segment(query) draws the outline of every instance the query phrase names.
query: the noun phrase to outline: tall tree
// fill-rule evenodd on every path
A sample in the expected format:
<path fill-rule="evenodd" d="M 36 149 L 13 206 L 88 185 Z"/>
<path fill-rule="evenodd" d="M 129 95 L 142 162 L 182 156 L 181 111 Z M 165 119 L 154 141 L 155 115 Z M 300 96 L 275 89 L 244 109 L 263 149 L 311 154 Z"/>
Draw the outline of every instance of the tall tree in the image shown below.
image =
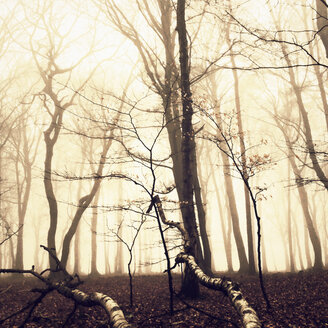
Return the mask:
<path fill-rule="evenodd" d="M 237 69 L 232 69 L 234 87 L 235 109 L 236 114 L 237 118 L 238 132 L 239 141 L 241 158 L 241 163 L 242 171 L 243 175 L 248 182 L 249 179 L 247 169 L 246 152 L 246 148 L 244 134 L 242 115 L 241 98 L 239 87 L 239 77 Z M 244 198 L 245 202 L 246 222 L 247 229 L 248 261 L 248 270 L 251 275 L 255 273 L 254 246 L 253 245 L 252 224 L 251 209 L 250 194 L 245 182 L 244 185 Z M 232 41 L 230 38 L 230 29 L 231 19 L 226 28 L 226 39 L 228 46 L 230 50 L 229 52 L 231 63 L 232 68 L 236 68 L 235 54 L 232 49 Z M 231 11 L 231 3 L 229 0 L 229 8 Z"/>
<path fill-rule="evenodd" d="M 126 13 L 112 0 L 105 0 L 106 12 L 110 20 L 119 31 L 132 42 L 137 49 L 139 53 L 148 78 L 150 82 L 151 89 L 161 97 L 165 119 L 165 125 L 170 146 L 172 163 L 172 169 L 179 201 L 181 205 L 185 201 L 183 188 L 184 184 L 184 169 L 182 145 L 182 137 L 183 139 L 181 117 L 183 116 L 179 104 L 179 72 L 175 57 L 176 53 L 175 47 L 176 31 L 172 26 L 172 17 L 174 13 L 174 6 L 172 2 L 167 0 L 156 0 L 153 4 L 160 14 L 158 19 L 151 7 L 146 0 L 137 1 L 137 5 L 149 28 L 158 37 L 163 48 L 164 56 L 163 61 L 160 54 L 155 54 L 152 46 L 145 42 L 133 23 L 128 17 Z M 201 188 L 197 172 L 197 164 L 195 146 L 191 145 L 190 148 L 192 164 L 190 175 L 194 196 L 196 201 L 197 213 L 201 236 L 201 241 L 197 233 L 195 236 L 197 248 L 198 258 L 204 268 L 209 271 L 211 270 L 211 253 L 210 246 L 206 230 L 206 221 L 201 194 Z M 194 218 L 188 218 L 188 208 L 182 207 L 181 210 L 183 221 L 194 220 Z M 189 141 L 194 144 L 194 137 Z M 204 254 L 203 254 L 201 246 L 203 246 Z"/>
<path fill-rule="evenodd" d="M 246 272 L 249 270 L 249 266 L 246 254 L 245 248 L 240 229 L 239 216 L 232 179 L 231 168 L 232 164 L 230 162 L 228 154 L 229 150 L 226 143 L 225 145 L 224 141 L 221 146 L 223 150 L 221 153 L 221 157 L 223 165 L 224 175 L 225 190 L 226 190 L 232 224 L 232 228 L 237 248 L 240 266 L 240 272 Z M 223 124 L 222 115 L 220 105 L 217 98 L 217 94 L 218 86 L 215 78 L 215 74 L 211 74 L 208 78 L 210 88 L 209 88 L 211 103 L 214 108 L 215 112 L 215 119 L 217 124 L 222 131 L 224 129 Z M 220 131 L 218 128 L 217 133 L 218 139 L 221 139 Z"/>
<path fill-rule="evenodd" d="M 91 270 L 90 274 L 94 276 L 100 275 L 97 266 L 97 234 L 98 214 L 98 208 L 99 200 L 100 190 L 98 190 L 94 198 L 92 210 L 91 227 Z"/>
<path fill-rule="evenodd" d="M 182 137 L 181 141 L 182 163 L 183 170 L 182 183 L 182 200 L 181 209 L 184 220 L 184 225 L 190 239 L 190 249 L 185 250 L 197 259 L 201 259 L 201 249 L 197 237 L 198 233 L 196 223 L 194 205 L 193 178 L 192 169 L 194 165 L 195 158 L 192 153 L 195 152 L 194 131 L 192 121 L 193 116 L 192 97 L 190 83 L 189 69 L 190 65 L 189 60 L 187 34 L 185 12 L 185 0 L 178 0 L 177 5 L 177 29 L 179 37 L 179 56 L 181 80 L 180 84 L 181 90 L 182 114 L 182 122 L 181 127 Z M 197 281 L 192 273 L 187 271 L 184 277 L 184 282 L 182 286 L 182 293 L 189 296 L 197 296 L 199 293 Z M 185 270 L 189 270 L 188 266 Z"/>
<path fill-rule="evenodd" d="M 66 34 L 62 35 L 58 30 L 57 24 L 60 25 L 60 21 L 55 24 L 54 7 L 54 3 L 47 3 L 39 2 L 35 12 L 30 13 L 26 11 L 26 18 L 32 25 L 32 31 L 29 38 L 30 49 L 36 66 L 42 80 L 44 86 L 40 95 L 44 108 L 48 113 L 50 117 L 50 121 L 48 126 L 44 133 L 44 140 L 46 148 L 46 152 L 44 164 L 44 176 L 43 181 L 49 208 L 50 223 L 48 233 L 47 244 L 50 249 L 56 250 L 56 235 L 58 220 L 58 206 L 53 184 L 53 170 L 52 166 L 55 146 L 58 140 L 63 124 L 63 119 L 65 111 L 69 108 L 73 107 L 75 99 L 86 83 L 89 79 L 90 75 L 83 81 L 72 95 L 68 96 L 60 81 L 65 85 L 71 79 L 72 73 L 76 67 L 80 65 L 90 53 L 91 50 L 71 64 L 66 67 L 62 67 L 59 63 L 62 55 L 69 46 L 66 42 L 69 42 Z M 53 258 L 49 253 L 49 259 L 51 270 L 55 270 L 57 265 Z M 44 40 L 38 40 L 35 36 L 40 32 L 45 34 Z M 31 21 L 29 17 L 34 17 L 36 21 Z M 73 22 L 68 30 L 70 32 L 74 23 Z M 89 49 L 93 48 L 92 41 Z"/>
<path fill-rule="evenodd" d="M 327 0 L 316 0 L 316 11 L 317 19 L 316 17 L 317 23 L 318 33 L 320 37 L 325 48 L 326 54 L 327 59 L 328 57 L 328 18 L 327 11 L 328 5 L 326 1 Z"/>
<path fill-rule="evenodd" d="M 296 124 L 296 135 L 292 140 L 292 137 L 288 134 L 288 130 L 286 128 L 286 124 L 288 125 L 290 120 L 290 116 L 288 114 L 287 118 L 280 118 L 277 114 L 277 110 L 274 117 L 277 125 L 284 137 L 288 150 L 288 158 L 295 177 L 296 182 L 302 208 L 307 228 L 313 248 L 315 257 L 314 264 L 315 269 L 323 269 L 322 252 L 319 238 L 314 226 L 309 209 L 309 203 L 307 193 L 301 177 L 302 177 L 301 169 L 299 167 L 296 162 L 296 157 L 298 157 L 293 150 L 294 144 L 300 137 L 300 131 L 298 126 Z M 300 118 L 302 117 L 300 114 Z"/>
<path fill-rule="evenodd" d="M 20 269 L 24 268 L 23 259 L 23 236 L 25 220 L 30 194 L 32 182 L 32 167 L 37 156 L 39 143 L 41 139 L 41 132 L 35 125 L 27 115 L 31 113 L 25 108 L 24 114 L 19 117 L 10 139 L 15 155 L 14 161 L 15 165 L 16 188 L 17 194 L 17 209 L 19 230 L 17 236 L 17 243 L 15 261 L 15 268 Z M 29 129 L 30 123 L 32 123 L 33 129 Z"/>

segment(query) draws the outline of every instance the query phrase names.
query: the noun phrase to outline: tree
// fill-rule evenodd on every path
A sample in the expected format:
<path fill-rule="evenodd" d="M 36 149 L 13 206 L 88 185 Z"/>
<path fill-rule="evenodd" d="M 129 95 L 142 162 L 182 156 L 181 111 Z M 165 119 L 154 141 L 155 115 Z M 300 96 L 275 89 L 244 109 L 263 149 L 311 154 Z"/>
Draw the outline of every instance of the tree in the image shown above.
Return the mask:
<path fill-rule="evenodd" d="M 317 21 L 318 33 L 320 37 L 325 48 L 326 54 L 327 59 L 328 57 L 328 37 L 327 16 L 327 5 L 326 0 L 316 0 L 316 7 Z"/>
<path fill-rule="evenodd" d="M 134 232 L 132 238 L 132 240 L 129 244 L 126 240 L 122 239 L 125 238 L 119 234 L 123 221 L 121 221 L 116 232 L 115 231 L 113 232 L 115 237 L 117 238 L 119 242 L 125 245 L 129 253 L 129 258 L 127 266 L 128 268 L 129 281 L 130 293 L 130 306 L 132 309 L 133 305 L 133 276 L 131 268 L 131 266 L 133 259 L 133 253 L 136 241 L 136 240 L 145 221 L 144 215 L 142 214 L 140 221 L 136 227 L 134 224 L 130 226 L 133 230 Z M 117 260 L 122 261 L 122 258 Z M 136 261 L 136 259 L 133 260 Z"/>
<path fill-rule="evenodd" d="M 238 69 L 252 70 L 277 69 L 288 72 L 288 79 L 295 95 L 298 107 L 302 117 L 302 122 L 304 130 L 304 148 L 309 155 L 310 163 L 306 163 L 314 172 L 317 178 L 310 181 L 314 182 L 318 182 L 327 190 L 328 184 L 328 180 L 323 167 L 322 152 L 319 145 L 315 142 L 314 133 L 311 127 L 311 122 L 306 104 L 301 80 L 298 80 L 298 73 L 303 68 L 308 69 L 318 66 L 326 67 L 326 65 L 320 61 L 320 51 L 313 53 L 313 45 L 316 40 L 316 36 L 319 35 L 325 39 L 324 35 L 327 30 L 324 23 L 325 19 L 326 2 L 318 0 L 317 3 L 317 10 L 313 10 L 312 6 L 306 6 L 307 13 L 312 13 L 319 29 L 314 28 L 310 33 L 306 26 L 309 15 L 302 15 L 298 13 L 297 18 L 297 22 L 304 25 L 304 30 L 297 29 L 297 36 L 295 39 L 294 30 L 289 28 L 284 28 L 283 24 L 281 23 L 286 4 L 284 3 L 273 8 L 269 2 L 266 3 L 268 11 L 272 18 L 273 31 L 265 30 L 261 28 L 250 26 L 235 17 L 233 12 L 229 13 L 236 25 L 246 32 L 247 37 L 253 39 L 258 45 L 253 53 L 243 57 L 248 59 L 249 67 L 238 67 Z M 318 80 L 319 91 L 323 102 L 325 119 L 327 115 L 323 93 L 324 88 L 320 82 L 320 75 L 318 69 L 314 69 Z M 269 48 L 275 56 L 268 57 L 265 55 Z M 243 56 L 249 48 L 245 46 Z M 249 44 L 249 40 L 241 39 L 247 44 Z M 302 74 L 308 74 L 308 71 L 302 71 Z M 281 75 L 282 80 L 286 78 Z M 264 65 L 264 60 L 267 60 Z"/>
<path fill-rule="evenodd" d="M 238 133 L 240 149 L 241 156 L 241 160 L 243 175 L 247 181 L 248 179 L 247 171 L 246 148 L 244 134 L 243 124 L 242 119 L 242 113 L 240 96 L 239 87 L 239 83 L 238 70 L 232 69 L 234 84 L 235 108 L 236 113 L 237 117 Z M 248 248 L 248 271 L 251 275 L 255 273 L 254 246 L 253 248 L 252 222 L 251 213 L 250 194 L 246 184 L 244 184 L 245 209 L 246 213 L 247 234 Z M 226 29 L 226 38 L 230 52 L 231 66 L 236 68 L 235 55 L 232 50 L 232 42 L 230 39 L 230 29 L 231 19 Z M 231 11 L 231 2 L 229 2 L 230 9 Z M 246 269 L 240 268 L 244 271 Z"/>
<path fill-rule="evenodd" d="M 18 118 L 15 129 L 11 135 L 10 142 L 14 150 L 15 155 L 13 159 L 15 163 L 15 176 L 16 180 L 17 202 L 18 225 L 19 229 L 17 237 L 17 244 L 15 260 L 15 268 L 20 269 L 24 269 L 23 258 L 23 236 L 26 213 L 30 195 L 32 180 L 32 167 L 36 159 L 39 143 L 41 139 L 41 132 L 37 129 L 34 131 L 29 131 L 28 126 L 30 124 L 30 120 L 27 115 L 29 113 L 27 109 L 23 110 L 23 115 Z"/>
<path fill-rule="evenodd" d="M 172 172 L 174 177 L 176 189 L 179 201 L 182 205 L 185 201 L 184 197 L 187 196 L 183 190 L 184 180 L 184 165 L 182 145 L 182 124 L 181 120 L 182 114 L 178 101 L 179 95 L 179 82 L 180 80 L 178 66 L 175 59 L 175 40 L 176 32 L 172 27 L 172 17 L 174 13 L 174 7 L 171 1 L 163 0 L 158 0 L 154 3 L 155 7 L 160 13 L 160 18 L 158 19 L 149 6 L 146 1 L 137 1 L 138 9 L 144 18 L 149 29 L 158 37 L 163 49 L 163 60 L 160 59 L 162 53 L 154 54 L 152 46 L 145 42 L 133 23 L 114 1 L 106 0 L 105 7 L 106 13 L 112 24 L 126 37 L 132 42 L 138 51 L 148 78 L 150 82 L 151 89 L 160 96 L 165 117 L 165 126 L 171 151 L 172 167 Z M 201 193 L 201 187 L 199 181 L 197 172 L 196 149 L 194 145 L 190 145 L 190 155 L 193 165 L 190 169 L 192 188 L 196 202 L 197 211 L 201 240 L 198 234 L 193 234 L 196 242 L 198 260 L 205 269 L 210 271 L 211 261 L 211 254 L 210 247 L 206 230 L 206 222 Z M 183 206 L 181 208 L 182 218 L 186 225 L 196 226 L 196 216 L 189 217 L 193 209 Z M 204 250 L 204 255 L 201 248 L 201 242 Z M 190 139 L 190 143 L 195 142 Z"/>
<path fill-rule="evenodd" d="M 193 113 L 191 87 L 190 89 L 189 64 L 187 34 L 185 16 L 185 1 L 178 1 L 177 6 L 177 29 L 179 37 L 179 55 L 181 83 L 182 120 L 181 126 L 182 130 L 181 150 L 182 154 L 182 165 L 184 172 L 182 179 L 182 198 L 181 211 L 186 213 L 185 216 L 184 225 L 190 239 L 190 249 L 186 249 L 187 253 L 198 259 L 202 258 L 199 253 L 201 250 L 199 245 L 197 245 L 198 236 L 195 217 L 193 195 L 192 168 L 194 165 L 194 158 L 192 154 L 192 150 L 195 146 L 194 137 L 194 132 L 192 122 Z M 187 271 L 184 276 L 185 282 L 182 286 L 182 293 L 189 296 L 194 296 L 199 294 L 199 291 L 195 282 L 195 277 Z M 185 270 L 189 270 L 188 265 Z"/>
<path fill-rule="evenodd" d="M 68 96 L 66 92 L 66 88 L 62 88 L 70 79 L 74 69 L 80 65 L 90 53 L 94 43 L 91 43 L 89 51 L 74 63 L 64 68 L 59 64 L 61 54 L 63 54 L 67 48 L 67 35 L 63 35 L 56 29 L 55 18 L 53 14 L 53 4 L 47 3 L 38 3 L 37 11 L 31 13 L 36 19 L 32 24 L 33 28 L 29 38 L 29 43 L 33 58 L 43 83 L 44 87 L 39 95 L 44 108 L 50 116 L 50 122 L 47 129 L 44 132 L 44 139 L 46 148 L 46 152 L 44 166 L 44 186 L 49 208 L 50 222 L 47 241 L 49 249 L 56 250 L 56 234 L 58 218 L 58 207 L 53 185 L 53 173 L 52 164 L 54 153 L 54 149 L 59 137 L 63 124 L 63 117 L 66 110 L 74 106 L 74 101 L 80 91 L 89 79 L 93 72 L 83 81 L 72 95 Z M 44 44 L 42 41 L 36 41 L 35 35 L 41 31 L 45 34 Z M 49 255 L 50 268 L 55 271 L 56 264 L 52 256 Z M 64 247 L 63 258 L 65 263 L 67 260 L 67 251 Z M 60 82 L 61 78 L 65 81 L 62 85 Z M 29 21 L 29 13 L 26 13 L 27 19 Z M 66 238 L 67 245 L 69 238 Z M 85 200 L 82 199 L 82 205 Z"/>
<path fill-rule="evenodd" d="M 37 298 L 27 304 L 27 305 L 24 309 L 29 309 L 28 313 L 22 325 L 25 325 L 28 320 L 39 303 L 50 293 L 55 290 L 67 298 L 74 300 L 76 310 L 76 305 L 80 305 L 89 307 L 94 306 L 99 306 L 103 308 L 108 316 L 110 327 L 117 328 L 129 328 L 131 326 L 126 320 L 122 311 L 116 302 L 107 295 L 97 292 L 88 294 L 76 288 L 78 286 L 82 283 L 78 276 L 72 276 L 61 266 L 60 262 L 51 249 L 44 246 L 40 246 L 43 248 L 50 254 L 56 263 L 59 270 L 64 278 L 60 283 L 54 281 L 43 277 L 44 271 L 40 273 L 36 272 L 33 268 L 29 270 L 7 269 L 0 269 L 0 273 L 19 273 L 32 275 L 44 283 L 45 287 L 40 289 L 34 290 L 40 294 Z M 1 321 L 2 324 L 14 315 L 11 315 Z M 18 314 L 22 311 L 20 310 L 15 314 Z"/>
<path fill-rule="evenodd" d="M 227 198 L 229 206 L 233 233 L 236 243 L 240 266 L 239 272 L 245 272 L 249 271 L 249 266 L 248 261 L 246 255 L 245 248 L 241 234 L 239 222 L 239 216 L 237 208 L 234 190 L 231 173 L 231 165 L 229 157 L 229 150 L 228 146 L 224 143 L 221 144 L 222 149 L 221 156 L 223 164 L 224 176 L 225 190 L 227 194 Z M 217 138 L 220 139 L 220 129 L 224 129 L 223 127 L 222 112 L 221 114 L 220 104 L 217 98 L 217 93 L 218 87 L 215 76 L 215 72 L 208 77 L 208 81 L 210 94 L 210 98 L 214 108 L 215 112 L 215 120 L 218 127 L 217 132 Z"/>
<path fill-rule="evenodd" d="M 239 289 L 230 279 L 218 278 L 213 278 L 206 275 L 198 265 L 194 257 L 190 254 L 182 252 L 176 256 L 176 264 L 181 263 L 185 263 L 189 269 L 195 276 L 199 283 L 208 288 L 221 291 L 227 296 L 241 318 L 244 327 L 262 327 L 256 313 L 249 305 L 242 295 Z M 159 197 L 155 195 L 154 204 L 155 205 L 163 223 L 170 226 L 174 227 L 179 230 L 184 242 L 184 250 L 190 250 L 190 242 L 188 233 L 180 223 L 167 220 L 163 210 L 161 201 Z"/>
<path fill-rule="evenodd" d="M 18 105 L 17 104 L 20 95 L 11 91 L 18 77 L 17 72 L 21 73 L 21 67 L 17 67 L 13 61 L 8 59 L 12 54 L 12 47 L 11 36 L 16 34 L 19 29 L 19 24 L 15 21 L 13 19 L 17 13 L 17 4 L 13 4 L 1 3 L 0 8 L 1 12 L 3 13 L 0 18 L 0 58 L 2 63 L 7 63 L 1 66 L 0 93 L 1 94 L 0 99 L 0 225 L 4 233 L 0 238 L 1 245 L 15 235 L 21 230 L 11 227 L 11 224 L 6 217 L 7 209 L 5 205 L 6 201 L 6 194 L 10 191 L 11 187 L 6 174 L 5 157 L 6 151 L 6 147 L 16 123 L 16 119 L 19 119 L 20 115 L 22 114 Z M 0 253 L 0 262 L 2 257 Z M 12 245 L 12 240 L 9 241 Z"/>
<path fill-rule="evenodd" d="M 309 209 L 309 203 L 307 193 L 303 184 L 301 170 L 296 163 L 295 157 L 299 157 L 295 153 L 293 149 L 295 144 L 300 137 L 300 130 L 296 123 L 294 131 L 295 135 L 293 139 L 288 133 L 286 128 L 289 124 L 290 120 L 290 114 L 285 118 L 279 117 L 275 108 L 274 120 L 275 119 L 277 125 L 284 137 L 288 151 L 288 158 L 294 174 L 297 187 L 303 212 L 307 228 L 313 248 L 315 257 L 314 264 L 314 268 L 319 270 L 323 268 L 322 256 L 322 252 L 319 238 L 314 226 Z"/>

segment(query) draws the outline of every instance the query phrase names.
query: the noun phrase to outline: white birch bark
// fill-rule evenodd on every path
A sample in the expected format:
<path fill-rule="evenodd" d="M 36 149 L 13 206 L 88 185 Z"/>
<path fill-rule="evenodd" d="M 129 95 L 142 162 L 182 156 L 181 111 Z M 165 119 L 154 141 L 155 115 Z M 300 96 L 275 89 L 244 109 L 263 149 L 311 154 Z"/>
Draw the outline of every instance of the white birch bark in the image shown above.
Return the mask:
<path fill-rule="evenodd" d="M 243 296 L 238 286 L 229 279 L 218 278 L 214 278 L 210 277 L 203 272 L 197 264 L 194 257 L 190 255 L 184 253 L 180 253 L 176 258 L 176 263 L 185 263 L 195 275 L 198 279 L 199 283 L 208 288 L 221 291 L 228 297 L 232 304 L 235 309 L 239 315 L 242 321 L 243 327 L 248 328 L 258 328 L 262 327 L 259 319 L 255 311 L 249 304 Z"/>

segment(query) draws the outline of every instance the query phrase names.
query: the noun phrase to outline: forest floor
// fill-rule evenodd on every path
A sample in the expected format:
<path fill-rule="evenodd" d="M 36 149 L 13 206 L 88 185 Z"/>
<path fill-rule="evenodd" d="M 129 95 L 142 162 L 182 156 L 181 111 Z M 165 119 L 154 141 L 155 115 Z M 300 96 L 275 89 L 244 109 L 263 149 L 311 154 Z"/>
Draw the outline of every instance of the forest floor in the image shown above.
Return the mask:
<path fill-rule="evenodd" d="M 116 276 L 93 278 L 85 278 L 85 282 L 79 288 L 86 292 L 98 291 L 106 294 L 116 300 L 123 310 L 129 322 L 136 327 L 233 327 L 240 326 L 239 318 L 229 302 L 222 293 L 209 290 L 201 287 L 201 298 L 194 300 L 181 300 L 176 296 L 174 302 L 175 313 L 172 317 L 168 314 L 168 307 L 169 295 L 167 285 L 167 275 L 157 275 L 135 276 L 133 281 L 134 293 L 134 305 L 132 310 L 129 306 L 129 281 L 127 276 Z M 285 328 L 310 327 L 328 327 L 328 270 L 318 273 L 310 271 L 292 274 L 288 273 L 275 273 L 265 275 L 265 283 L 268 295 L 273 309 L 271 313 L 267 313 L 257 277 L 237 274 L 230 275 L 233 281 L 238 282 L 243 294 L 251 305 L 257 312 L 262 322 L 264 327 L 281 327 Z M 3 275 L 0 280 L 0 320 L 23 307 L 27 302 L 36 298 L 39 294 L 30 292 L 31 288 L 38 286 L 42 287 L 41 283 L 29 278 L 19 279 L 7 278 Z M 74 308 L 74 302 L 52 291 L 35 310 L 25 327 L 62 327 Z M 94 327 L 103 328 L 107 327 L 105 312 L 99 308 L 86 308 L 78 307 L 64 327 Z M 26 317 L 27 311 L 3 323 L 0 327 L 19 327 Z M 180 277 L 175 274 L 174 279 L 175 290 L 179 289 Z"/>

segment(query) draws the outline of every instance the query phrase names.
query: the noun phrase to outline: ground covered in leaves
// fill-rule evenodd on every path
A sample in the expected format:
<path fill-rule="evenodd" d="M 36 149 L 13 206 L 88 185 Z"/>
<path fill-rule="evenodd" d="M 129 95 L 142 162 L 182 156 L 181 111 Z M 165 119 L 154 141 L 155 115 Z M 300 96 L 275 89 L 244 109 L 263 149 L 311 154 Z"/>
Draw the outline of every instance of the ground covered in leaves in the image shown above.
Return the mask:
<path fill-rule="evenodd" d="M 240 321 L 231 305 L 222 293 L 201 288 L 202 297 L 196 300 L 180 299 L 176 294 L 174 302 L 175 312 L 173 316 L 169 316 L 169 295 L 167 285 L 167 276 L 163 275 L 135 276 L 133 281 L 134 293 L 134 306 L 129 308 L 129 281 L 127 276 L 120 277 L 116 276 L 92 278 L 85 278 L 84 283 L 79 288 L 86 292 L 98 291 L 106 294 L 115 299 L 120 305 L 130 323 L 137 327 L 235 327 L 240 326 Z M 257 277 L 237 275 L 231 275 L 231 279 L 238 282 L 243 293 L 248 301 L 258 313 L 265 327 L 328 327 L 328 270 L 318 273 L 309 271 L 293 274 L 284 274 L 280 273 L 265 275 L 265 281 L 266 289 L 273 309 L 270 313 L 266 312 Z M 74 311 L 74 302 L 52 291 L 34 311 L 26 327 L 107 327 L 105 312 L 99 308 L 87 308 L 79 307 Z M 0 320 L 19 310 L 30 301 L 36 298 L 39 294 L 30 292 L 31 288 L 42 287 L 41 283 L 29 278 L 19 279 L 7 278 L 3 274 L 0 278 Z M 26 317 L 28 310 L 2 323 L 0 327 L 19 327 Z M 175 291 L 179 290 L 180 280 L 179 276 L 174 276 Z"/>

